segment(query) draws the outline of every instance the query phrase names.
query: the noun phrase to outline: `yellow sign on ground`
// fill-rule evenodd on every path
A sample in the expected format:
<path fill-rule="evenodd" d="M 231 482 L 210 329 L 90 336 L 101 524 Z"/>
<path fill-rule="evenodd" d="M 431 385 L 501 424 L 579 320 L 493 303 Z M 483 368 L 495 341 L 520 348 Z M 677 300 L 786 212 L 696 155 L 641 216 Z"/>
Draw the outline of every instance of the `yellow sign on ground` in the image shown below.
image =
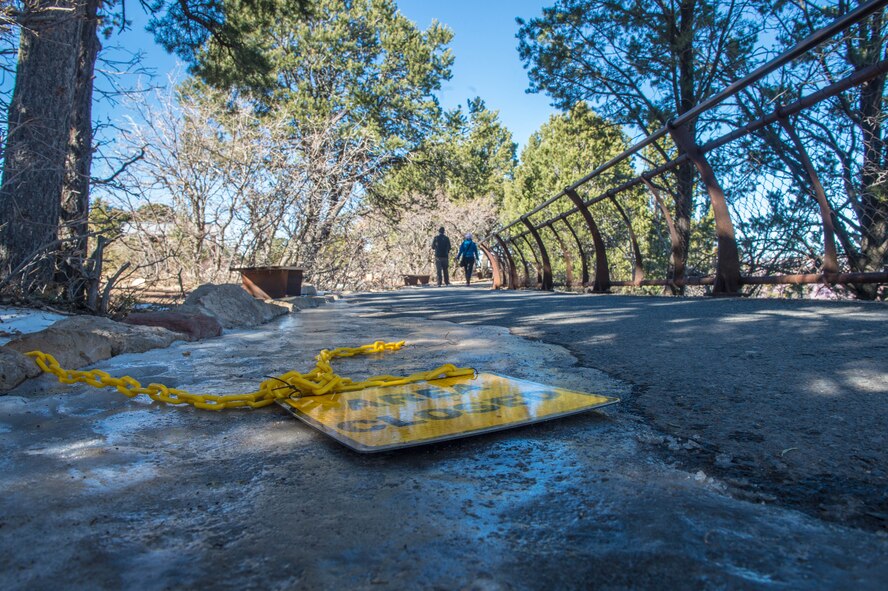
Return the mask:
<path fill-rule="evenodd" d="M 482 373 L 473 379 L 469 377 L 452 378 L 392 387 L 367 389 L 363 391 L 279 400 L 278 402 L 300 419 L 357 451 L 370 452 L 389 450 L 446 440 L 529 424 L 572 414 L 618 402 L 617 398 L 562 389 L 489 373 Z"/>

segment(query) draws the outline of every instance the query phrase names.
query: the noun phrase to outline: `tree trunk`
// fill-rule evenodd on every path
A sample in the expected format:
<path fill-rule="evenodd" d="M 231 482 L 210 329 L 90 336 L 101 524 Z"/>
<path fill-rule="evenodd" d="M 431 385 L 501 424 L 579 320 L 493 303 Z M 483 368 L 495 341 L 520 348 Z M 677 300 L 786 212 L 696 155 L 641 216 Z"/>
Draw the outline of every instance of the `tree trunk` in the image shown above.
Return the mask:
<path fill-rule="evenodd" d="M 82 5 L 73 0 L 29 0 L 24 2 L 21 20 L 21 35 L 15 86 L 8 116 L 9 128 L 0 193 L 0 218 L 4 224 L 0 231 L 0 271 L 7 273 L 43 246 L 57 240 L 60 207 L 71 124 L 80 37 Z M 44 287 L 52 283 L 53 271 L 51 262 L 47 261 L 38 270 L 37 287 Z"/>
<path fill-rule="evenodd" d="M 83 5 L 83 17 L 80 34 L 80 43 L 74 87 L 73 107 L 70 125 L 65 177 L 61 197 L 60 238 L 67 239 L 63 260 L 59 262 L 61 280 L 71 285 L 72 300 L 82 301 L 85 296 L 83 278 L 83 263 L 87 257 L 87 251 L 90 175 L 92 156 L 92 99 L 95 62 L 101 46 L 97 35 L 98 13 L 101 0 L 86 0 Z"/>
<path fill-rule="evenodd" d="M 674 32 L 673 46 L 678 58 L 679 93 L 677 109 L 679 115 L 691 110 L 697 103 L 694 70 L 694 50 L 693 43 L 694 35 L 696 0 L 682 0 L 679 15 L 679 21 Z M 695 170 L 692 163 L 687 162 L 678 166 L 676 170 L 675 225 L 680 241 L 680 252 L 673 252 L 673 280 L 680 280 L 684 278 L 690 242 L 694 192 Z M 684 286 L 680 287 L 672 286 L 673 294 L 683 294 L 685 290 Z M 696 122 L 691 122 L 690 127 L 691 138 L 695 138 Z"/>
<path fill-rule="evenodd" d="M 863 164 L 861 172 L 860 209 L 858 213 L 861 230 L 860 253 L 851 257 L 851 264 L 857 272 L 880 272 L 888 260 L 888 195 L 885 162 L 886 143 L 883 137 L 882 118 L 886 79 L 885 75 L 880 75 L 864 83 L 861 88 L 860 103 L 861 126 L 863 150 Z M 879 13 L 861 27 L 862 46 L 858 52 L 859 59 L 855 66 L 864 67 L 882 59 L 883 40 L 882 35 L 883 14 Z M 874 284 L 855 285 L 855 291 L 860 299 L 875 300 L 878 286 Z"/>
<path fill-rule="evenodd" d="M 673 281 L 684 279 L 686 272 L 686 268 L 690 243 L 693 202 L 695 171 L 692 163 L 686 162 L 677 167 L 675 172 L 677 189 L 674 196 L 675 202 L 674 224 L 679 238 L 679 248 L 673 249 L 672 254 L 673 271 L 672 276 Z M 679 287 L 674 285 L 669 287 L 674 295 L 684 294 L 685 289 L 683 285 Z"/>
<path fill-rule="evenodd" d="M 864 162 L 861 175 L 860 212 L 861 241 L 859 255 L 850 261 L 857 271 L 866 272 L 874 272 L 881 271 L 888 261 L 888 192 L 885 187 L 886 173 L 883 163 L 884 144 L 880 122 L 882 115 L 881 103 L 882 95 L 881 88 L 878 93 L 868 93 L 865 85 L 862 94 L 861 104 L 864 122 L 863 126 Z M 862 299 L 873 300 L 877 294 L 877 284 L 864 284 L 856 286 L 855 292 Z"/>

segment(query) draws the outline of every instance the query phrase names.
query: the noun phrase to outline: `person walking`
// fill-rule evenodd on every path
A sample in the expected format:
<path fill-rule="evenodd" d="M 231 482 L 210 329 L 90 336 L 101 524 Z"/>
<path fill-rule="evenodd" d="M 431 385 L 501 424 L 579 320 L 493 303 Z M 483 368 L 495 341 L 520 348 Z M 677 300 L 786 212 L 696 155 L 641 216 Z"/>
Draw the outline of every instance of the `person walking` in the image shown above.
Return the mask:
<path fill-rule="evenodd" d="M 472 233 L 467 233 L 464 240 L 460 246 L 456 259 L 465 270 L 466 281 L 466 285 L 470 285 L 472 275 L 475 265 L 479 258 L 477 245 L 472 239 Z"/>
<path fill-rule="evenodd" d="M 442 275 L 444 283 L 449 286 L 449 253 L 451 250 L 451 243 L 449 239 L 445 234 L 445 228 L 440 226 L 438 235 L 432 240 L 432 248 L 434 251 L 437 280 L 437 284 L 440 288 L 442 284 Z"/>

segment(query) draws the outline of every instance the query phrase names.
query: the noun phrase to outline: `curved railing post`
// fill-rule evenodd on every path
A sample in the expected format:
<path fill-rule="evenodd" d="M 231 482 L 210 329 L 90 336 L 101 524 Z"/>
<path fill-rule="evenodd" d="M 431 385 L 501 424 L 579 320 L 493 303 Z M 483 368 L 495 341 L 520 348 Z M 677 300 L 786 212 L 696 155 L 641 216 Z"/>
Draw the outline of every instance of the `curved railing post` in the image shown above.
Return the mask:
<path fill-rule="evenodd" d="M 630 219 L 623 208 L 616 199 L 614 194 L 609 191 L 608 196 L 617 209 L 627 228 L 634 256 L 633 279 L 634 286 L 640 286 L 644 278 L 644 270 L 641 252 Z"/>
<path fill-rule="evenodd" d="M 514 239 L 510 238 L 509 241 L 513 246 L 518 254 L 521 260 L 524 270 L 524 281 L 523 283 L 525 287 L 531 287 L 530 274 L 530 266 L 527 261 L 521 249 L 518 244 Z"/>
<path fill-rule="evenodd" d="M 672 286 L 673 290 L 680 290 L 680 286 L 675 283 L 676 279 L 683 280 L 685 269 L 685 260 L 684 252 L 681 245 L 681 239 L 671 214 L 663 201 L 657 188 L 652 182 L 642 175 L 642 180 L 653 196 L 664 217 L 670 235 L 671 249 L 671 257 L 673 265 L 672 282 Z"/>
<path fill-rule="evenodd" d="M 589 275 L 587 255 L 580 239 L 577 233 L 569 222 L 567 216 L 561 219 L 567 227 L 576 242 L 581 261 L 582 287 L 586 287 L 589 282 Z"/>
<path fill-rule="evenodd" d="M 554 223 L 545 224 L 553 234 L 560 246 L 565 264 L 565 287 L 569 289 L 572 288 L 573 280 L 572 258 L 563 239 L 554 226 Z"/>
<path fill-rule="evenodd" d="M 534 269 L 536 273 L 536 281 L 534 285 L 538 290 L 542 282 L 542 264 L 539 256 L 527 236 L 527 233 L 523 233 L 522 237 L 533 257 Z"/>
<path fill-rule="evenodd" d="M 554 288 L 552 274 L 551 263 L 546 249 L 538 230 L 525 216 L 522 221 L 535 240 L 540 251 L 542 276 L 541 279 L 541 290 L 546 291 L 550 291 Z"/>
<path fill-rule="evenodd" d="M 517 289 L 518 285 L 518 277 L 515 263 L 507 244 L 497 233 L 493 236 L 500 247 L 506 260 L 508 271 L 507 281 L 509 289 Z"/>
<path fill-rule="evenodd" d="M 598 227 L 593 217 L 580 196 L 574 189 L 566 188 L 565 193 L 580 212 L 585 221 L 592 236 L 595 249 L 596 264 L 595 277 L 592 288 L 594 292 L 609 292 L 611 284 L 607 256 L 603 240 Z"/>
<path fill-rule="evenodd" d="M 711 166 L 692 135 L 689 125 L 675 126 L 671 121 L 668 125 L 669 131 L 675 143 L 688 157 L 695 166 L 709 195 L 716 224 L 717 246 L 716 278 L 713 287 L 713 295 L 731 296 L 738 295 L 741 281 L 739 255 L 732 221 L 723 190 L 716 178 Z"/>
<path fill-rule="evenodd" d="M 500 267 L 498 260 L 488 246 L 483 242 L 479 241 L 478 245 L 489 261 L 492 269 L 493 279 L 493 289 L 499 289 L 502 283 L 502 279 Z"/>
<path fill-rule="evenodd" d="M 494 283 L 500 288 L 509 288 L 508 268 L 508 264 L 496 243 L 492 243 L 492 245 L 488 244 L 488 248 L 490 252 L 497 261 L 497 267 L 496 271 L 498 271 L 499 281 Z"/>
<path fill-rule="evenodd" d="M 835 230 L 832 218 L 832 211 L 817 173 L 798 135 L 786 117 L 780 117 L 779 123 L 787 133 L 797 150 L 801 161 L 811 181 L 814 192 L 814 197 L 819 206 L 823 228 L 824 242 L 824 258 L 822 266 L 822 273 L 838 273 L 839 269 L 835 237 Z"/>

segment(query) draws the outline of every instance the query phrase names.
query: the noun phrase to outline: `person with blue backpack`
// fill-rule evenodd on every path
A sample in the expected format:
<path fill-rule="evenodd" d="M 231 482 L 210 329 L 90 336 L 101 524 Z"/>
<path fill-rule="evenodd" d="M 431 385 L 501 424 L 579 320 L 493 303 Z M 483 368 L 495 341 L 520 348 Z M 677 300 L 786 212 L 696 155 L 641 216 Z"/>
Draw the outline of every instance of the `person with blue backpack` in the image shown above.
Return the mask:
<path fill-rule="evenodd" d="M 472 233 L 467 233 L 464 240 L 460 246 L 456 259 L 465 270 L 466 281 L 466 285 L 470 285 L 471 277 L 475 266 L 479 258 L 477 245 L 472 239 Z"/>

